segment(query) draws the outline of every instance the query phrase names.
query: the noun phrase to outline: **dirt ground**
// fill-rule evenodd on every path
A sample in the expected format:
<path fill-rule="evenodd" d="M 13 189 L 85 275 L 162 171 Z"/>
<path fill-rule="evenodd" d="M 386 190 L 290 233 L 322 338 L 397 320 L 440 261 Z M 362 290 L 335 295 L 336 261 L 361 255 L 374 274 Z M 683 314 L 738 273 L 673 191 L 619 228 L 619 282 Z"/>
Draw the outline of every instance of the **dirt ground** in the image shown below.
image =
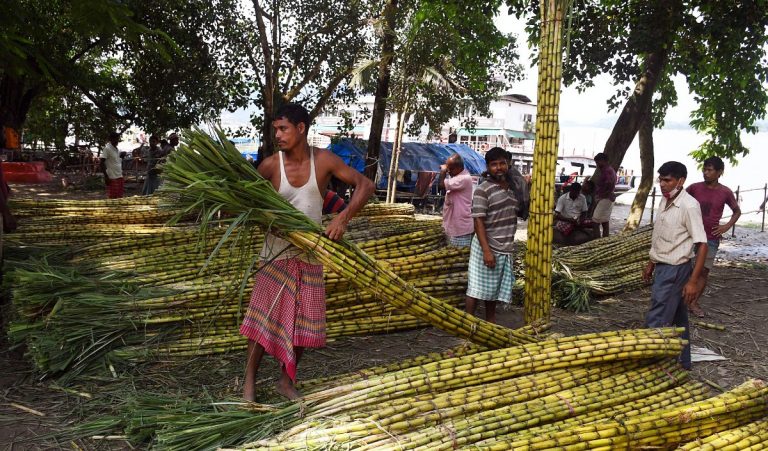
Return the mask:
<path fill-rule="evenodd" d="M 118 382 L 89 381 L 75 387 L 62 388 L 50 381 L 39 381 L 20 349 L 10 349 L 3 329 L 0 333 L 0 450 L 77 449 L 131 449 L 121 440 L 71 441 L 56 436 L 66 425 L 92 416 L 94 404 L 106 409 L 116 402 L 111 393 L 137 388 L 192 397 L 206 396 L 216 399 L 239 397 L 244 355 L 232 355 L 166 363 L 138 370 L 132 378 Z M 694 323 L 691 330 L 693 346 L 709 348 L 727 359 L 722 361 L 694 363 L 693 377 L 709 384 L 714 390 L 731 388 L 749 378 L 768 379 L 768 336 L 765 325 L 768 320 L 768 265 L 747 261 L 718 262 L 711 274 L 708 287 L 701 302 L 708 315 L 703 321 L 725 327 L 724 331 L 712 330 Z M 330 342 L 325 349 L 307 351 L 299 369 L 299 377 L 303 379 L 338 374 L 449 348 L 462 341 L 432 327 L 413 331 L 374 336 L 345 338 Z M 643 289 L 597 300 L 589 313 L 579 314 L 553 309 L 552 331 L 568 335 L 608 330 L 642 327 L 650 291 Z M 101 192 L 62 191 L 56 183 L 46 187 L 18 187 L 24 193 L 58 197 L 101 198 Z M 271 388 L 278 368 L 270 358 L 265 363 L 260 373 L 261 401 L 274 400 Z M 521 326 L 522 310 L 521 306 L 512 306 L 498 314 L 499 323 L 511 327 Z M 7 322 L 8 308 L 6 300 L 2 300 L 2 326 Z M 129 192 L 138 188 L 129 186 Z"/>

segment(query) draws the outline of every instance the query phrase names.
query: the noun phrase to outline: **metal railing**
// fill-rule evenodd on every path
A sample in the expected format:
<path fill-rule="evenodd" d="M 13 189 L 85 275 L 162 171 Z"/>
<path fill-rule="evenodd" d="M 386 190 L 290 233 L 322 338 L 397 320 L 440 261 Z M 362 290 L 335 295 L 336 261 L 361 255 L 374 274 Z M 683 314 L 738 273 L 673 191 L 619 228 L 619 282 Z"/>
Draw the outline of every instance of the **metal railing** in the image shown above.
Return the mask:
<path fill-rule="evenodd" d="M 756 210 L 746 211 L 741 211 L 742 215 L 754 213 L 761 213 L 761 232 L 765 232 L 766 212 L 766 204 L 768 201 L 768 182 L 763 187 L 746 189 L 741 189 L 740 185 L 737 185 L 737 189 L 735 190 L 734 195 L 739 206 L 741 209 L 741 195 L 748 192 L 763 191 L 763 198 L 764 200 L 760 207 Z M 650 222 L 653 223 L 654 219 L 654 211 L 656 203 L 656 195 L 657 189 L 654 185 L 651 195 L 651 199 Z M 735 237 L 736 224 L 734 224 L 731 232 L 733 237 Z M 722 219 L 726 219 L 732 217 L 732 214 L 721 218 Z"/>

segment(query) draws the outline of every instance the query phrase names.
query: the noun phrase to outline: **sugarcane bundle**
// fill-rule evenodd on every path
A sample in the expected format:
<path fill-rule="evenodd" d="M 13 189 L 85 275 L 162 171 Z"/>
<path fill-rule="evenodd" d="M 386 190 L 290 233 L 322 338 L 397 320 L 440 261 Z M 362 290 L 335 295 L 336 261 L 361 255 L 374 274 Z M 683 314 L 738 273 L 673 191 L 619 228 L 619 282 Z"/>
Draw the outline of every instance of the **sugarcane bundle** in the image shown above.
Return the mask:
<path fill-rule="evenodd" d="M 699 437 L 711 435 L 744 425 L 765 416 L 768 411 L 768 389 L 762 381 L 751 380 L 730 391 L 715 397 L 680 406 L 669 407 L 665 409 L 629 418 L 622 420 L 608 419 L 585 425 L 517 440 L 512 439 L 500 441 L 478 448 L 487 450 L 566 448 L 578 445 L 580 449 L 607 449 L 674 446 L 695 440 Z"/>
<path fill-rule="evenodd" d="M 360 216 L 383 216 L 387 217 L 406 216 L 413 216 L 415 212 L 415 206 L 407 203 L 368 203 L 359 213 Z"/>
<path fill-rule="evenodd" d="M 583 245 L 561 248 L 554 253 L 554 273 L 553 280 L 554 298 L 559 306 L 578 312 L 589 309 L 590 300 L 596 295 L 607 295 L 636 289 L 645 285 L 642 274 L 649 257 L 652 230 L 651 226 L 646 226 L 629 233 L 624 233 L 591 241 Z"/>
<path fill-rule="evenodd" d="M 263 408 L 247 415 L 240 410 L 204 410 L 179 401 L 180 409 L 173 409 L 173 402 L 130 422 L 147 425 L 141 435 L 156 434 L 155 447 L 163 449 L 209 449 L 255 439 L 263 439 L 256 445 L 268 449 L 305 449 L 309 447 L 398 447 L 386 439 L 413 434 L 414 445 L 423 441 L 420 437 L 439 432 L 441 424 L 449 428 L 475 416 L 484 417 L 488 426 L 495 422 L 489 408 L 504 409 L 520 418 L 528 418 L 529 425 L 509 420 L 507 426 L 516 429 L 522 426 L 553 424 L 556 418 L 574 420 L 576 413 L 598 415 L 610 406 L 627 413 L 701 398 L 701 387 L 685 383 L 686 374 L 667 358 L 680 352 L 684 342 L 676 337 L 680 330 L 661 329 L 612 332 L 554 339 L 516 347 L 491 350 L 473 350 L 454 356 L 429 356 L 409 362 L 406 367 L 387 373 L 379 369 L 340 377 L 337 384 L 327 380 L 308 386 L 308 392 L 300 403 L 289 403 Z M 441 441 L 452 447 L 447 428 L 438 440 L 426 444 L 427 449 Z M 123 432 L 132 434 L 128 426 Z"/>
<path fill-rule="evenodd" d="M 627 233 L 622 233 L 603 238 L 599 238 L 578 246 L 560 247 L 555 253 L 557 263 L 576 271 L 587 270 L 595 266 L 603 266 L 608 265 L 616 261 L 625 262 L 638 254 L 644 254 L 647 262 L 647 257 L 651 242 L 652 226 L 648 225 Z"/>
<path fill-rule="evenodd" d="M 768 417 L 745 425 L 700 438 L 678 448 L 681 451 L 711 451 L 715 450 L 730 451 L 738 451 L 748 449 L 754 446 L 754 449 L 763 449 L 768 448 Z"/>
<path fill-rule="evenodd" d="M 228 352 L 243 349 L 248 342 L 237 333 L 250 292 L 252 281 L 246 282 L 239 293 L 244 270 L 233 266 L 228 252 L 219 252 L 203 272 L 204 256 L 198 252 L 196 258 L 162 263 L 142 266 L 150 272 L 94 272 L 92 267 L 52 266 L 45 260 L 39 261 L 37 267 L 18 268 L 10 273 L 14 304 L 17 314 L 8 331 L 13 342 L 27 342 L 29 351 L 39 371 L 45 374 L 61 373 L 62 381 L 67 381 L 84 372 L 101 371 L 111 363 L 140 363 L 163 359 Z M 328 337 L 332 339 L 342 336 L 389 332 L 427 325 L 384 302 L 369 293 L 342 287 L 343 291 L 333 292 L 333 284 L 328 284 Z M 413 284 L 453 305 L 462 303 L 466 278 L 465 267 L 440 264 L 440 260 L 453 258 L 450 252 L 462 253 L 454 248 L 420 256 L 424 270 L 405 276 L 415 279 Z M 94 308 L 102 313 L 94 325 Z M 428 257 L 433 257 L 434 267 L 430 273 Z"/>
<path fill-rule="evenodd" d="M 419 417 L 419 422 L 426 420 L 430 422 L 441 421 L 410 433 L 398 433 L 395 440 L 384 436 L 373 442 L 370 437 L 365 439 L 371 449 L 384 449 L 395 446 L 399 449 L 451 449 L 472 444 L 478 441 L 579 415 L 641 399 L 672 388 L 685 378 L 685 371 L 667 362 L 667 367 L 648 367 L 638 370 L 626 370 L 616 375 L 604 376 L 594 380 L 587 379 L 575 387 L 559 390 L 534 399 L 521 399 L 518 393 L 492 398 L 487 395 L 475 401 L 457 405 L 451 409 L 444 408 Z M 456 409 L 471 415 L 446 423 L 442 418 L 450 418 Z M 671 371 L 673 378 L 665 377 Z M 403 430 L 412 427 L 402 425 Z"/>
<path fill-rule="evenodd" d="M 531 439 L 546 433 L 555 433 L 601 420 L 610 419 L 624 421 L 628 418 L 668 408 L 682 407 L 690 403 L 706 399 L 708 390 L 702 383 L 688 381 L 677 387 L 649 396 L 643 397 L 627 403 L 612 406 L 559 421 L 544 425 L 533 427 L 520 431 L 516 431 L 509 434 L 499 434 L 492 438 L 475 442 L 472 447 L 492 447 L 497 443 L 503 441 Z"/>
<path fill-rule="evenodd" d="M 181 209 L 180 216 L 202 211 L 199 217 L 206 219 L 213 212 L 225 210 L 232 214 L 231 229 L 250 224 L 257 225 L 282 236 L 298 247 L 314 255 L 325 265 L 362 289 L 371 291 L 398 308 L 435 326 L 485 345 L 496 347 L 531 341 L 531 337 L 478 319 L 427 295 L 411 286 L 375 261 L 356 246 L 345 240 L 334 242 L 322 236 L 322 229 L 275 192 L 270 182 L 262 178 L 250 165 L 243 161 L 236 149 L 220 134 L 218 142 L 200 131 L 185 131 L 184 142 L 170 158 L 164 169 L 166 182 L 162 189 L 175 209 Z"/>
<path fill-rule="evenodd" d="M 115 199 L 81 200 L 57 199 L 52 199 L 15 197 L 9 200 L 9 206 L 14 210 L 14 215 L 18 215 L 21 218 L 32 216 L 46 216 L 57 212 L 76 211 L 84 209 L 119 209 L 137 206 L 153 205 L 157 205 L 157 198 L 151 197 L 128 196 L 123 198 Z"/>

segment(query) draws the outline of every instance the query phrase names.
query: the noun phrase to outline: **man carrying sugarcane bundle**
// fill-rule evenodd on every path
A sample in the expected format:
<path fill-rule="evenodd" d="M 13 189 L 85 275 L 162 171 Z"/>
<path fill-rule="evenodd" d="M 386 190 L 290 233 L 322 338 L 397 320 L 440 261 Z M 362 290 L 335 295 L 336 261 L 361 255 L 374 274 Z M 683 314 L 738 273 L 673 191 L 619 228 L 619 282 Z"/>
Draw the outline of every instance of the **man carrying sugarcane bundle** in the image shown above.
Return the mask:
<path fill-rule="evenodd" d="M 741 215 L 740 208 L 732 190 L 718 182 L 724 171 L 724 162 L 718 157 L 709 157 L 703 163 L 703 182 L 695 183 L 687 187 L 686 191 L 696 199 L 700 205 L 705 230 L 707 237 L 708 252 L 705 260 L 703 276 L 700 281 L 700 287 L 696 298 L 689 307 L 692 314 L 699 317 L 706 316 L 699 303 L 699 299 L 706 286 L 709 273 L 713 267 L 715 257 L 719 247 L 721 237 L 736 224 Z M 732 212 L 730 220 L 726 224 L 720 225 L 725 205 L 728 205 Z"/>
<path fill-rule="evenodd" d="M 469 172 L 465 169 L 463 160 L 459 154 L 452 154 L 441 167 L 438 182 L 439 188 L 446 191 L 443 212 L 443 228 L 450 244 L 457 247 L 469 247 L 474 230 L 474 226 L 471 211 L 473 188 L 473 181 Z"/>
<path fill-rule="evenodd" d="M 696 299 L 708 250 L 699 202 L 683 189 L 688 170 L 683 164 L 675 161 L 668 161 L 659 168 L 659 184 L 663 197 L 660 202 L 658 214 L 654 222 L 650 255 L 650 260 L 643 273 L 643 278 L 647 283 L 653 278 L 650 308 L 646 316 L 646 326 L 650 328 L 667 327 L 672 325 L 686 328 L 681 338 L 689 340 L 688 306 Z M 685 369 L 691 369 L 691 352 L 689 343 L 681 352 L 680 361 Z M 690 264 L 694 254 L 694 244 L 698 250 L 695 265 Z"/>
<path fill-rule="evenodd" d="M 475 190 L 472 203 L 472 216 L 474 220 L 475 234 L 471 241 L 468 274 L 468 288 L 466 294 L 466 311 L 471 314 L 475 313 L 478 300 L 485 300 L 486 320 L 495 323 L 496 319 L 495 314 L 497 301 L 508 303 L 512 301 L 514 237 L 517 225 L 517 213 L 518 203 L 508 171 L 509 167 L 506 150 L 495 146 L 485 154 L 487 169 L 487 177 Z"/>
<path fill-rule="evenodd" d="M 281 374 L 276 387 L 277 392 L 290 399 L 301 397 L 294 385 L 298 362 L 305 347 L 321 347 L 325 345 L 325 297 L 322 266 L 311 256 L 285 241 L 267 232 L 260 256 L 261 267 L 257 274 L 248 310 L 240 329 L 241 334 L 248 338 L 248 349 L 244 387 L 244 398 L 252 402 L 255 397 L 255 379 L 264 351 L 281 361 Z M 334 240 L 341 239 L 351 218 L 363 207 L 374 191 L 373 183 L 330 152 L 311 148 L 306 140 L 310 121 L 308 111 L 298 104 L 286 104 L 277 111 L 273 124 L 276 141 L 280 151 L 264 160 L 258 167 L 258 172 L 273 185 L 280 195 L 313 220 L 320 223 L 326 188 L 332 175 L 355 188 L 348 207 L 336 216 L 326 228 L 325 235 Z"/>

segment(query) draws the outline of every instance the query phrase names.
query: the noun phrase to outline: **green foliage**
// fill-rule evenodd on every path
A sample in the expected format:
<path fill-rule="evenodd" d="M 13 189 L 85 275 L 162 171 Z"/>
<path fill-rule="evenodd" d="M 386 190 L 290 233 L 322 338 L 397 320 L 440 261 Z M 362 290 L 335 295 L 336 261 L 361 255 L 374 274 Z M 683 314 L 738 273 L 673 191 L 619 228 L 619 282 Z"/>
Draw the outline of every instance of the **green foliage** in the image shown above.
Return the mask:
<path fill-rule="evenodd" d="M 568 60 L 564 66 L 563 82 L 582 90 L 592 86 L 594 78 L 601 74 L 609 74 L 618 88 L 616 94 L 608 100 L 609 109 L 613 110 L 621 107 L 633 90 L 626 85 L 640 78 L 644 57 L 649 53 L 667 49 L 669 56 L 664 77 L 660 82 L 654 102 L 655 125 L 661 126 L 666 109 L 677 104 L 677 95 L 670 77 L 684 75 L 699 107 L 691 115 L 691 125 L 695 130 L 709 135 L 709 140 L 691 154 L 700 161 L 709 156 L 716 155 L 736 161 L 736 157 L 749 152 L 740 141 L 741 132 L 756 133 L 754 123 L 764 117 L 767 104 L 768 62 L 766 55 L 768 16 L 768 3 L 762 0 L 738 0 L 730 2 L 715 0 L 698 0 L 687 2 L 668 0 L 649 2 L 606 0 L 587 0 L 574 3 Z M 538 1 L 509 0 L 510 13 L 527 19 L 527 29 L 532 43 L 538 42 L 537 19 Z"/>
<path fill-rule="evenodd" d="M 515 37 L 500 33 L 492 21 L 501 3 L 496 1 L 442 1 L 424 0 L 401 8 L 403 27 L 398 30 L 394 54 L 385 56 L 392 58 L 392 77 L 390 85 L 389 108 L 410 115 L 409 134 L 417 136 L 425 125 L 432 132 L 439 132 L 443 124 L 470 105 L 479 113 L 487 113 L 491 101 L 521 77 L 522 69 L 516 62 L 518 58 Z M 364 62 L 366 75 L 360 77 L 365 90 L 373 90 L 378 62 L 382 57 L 378 54 L 377 59 Z"/>
<path fill-rule="evenodd" d="M 2 22 L 4 33 L 0 41 L 0 55 L 11 55 L 11 58 L 0 58 L 0 79 L 4 88 L 0 97 L 0 120 L 17 127 L 23 125 L 31 108 L 37 123 L 50 116 L 92 121 L 86 128 L 101 128 L 102 137 L 107 130 L 123 128 L 130 122 L 157 132 L 185 126 L 218 116 L 220 109 L 231 106 L 229 92 L 234 89 L 218 65 L 214 51 L 216 41 L 213 37 L 234 12 L 237 5 L 235 1 L 170 0 L 118 1 L 77 0 L 69 2 L 29 0 L 12 0 L 3 10 L 9 13 Z M 93 116 L 72 114 L 72 109 L 92 110 Z M 53 111 L 58 98 L 61 108 Z M 48 99 L 36 101 L 40 95 Z"/>

